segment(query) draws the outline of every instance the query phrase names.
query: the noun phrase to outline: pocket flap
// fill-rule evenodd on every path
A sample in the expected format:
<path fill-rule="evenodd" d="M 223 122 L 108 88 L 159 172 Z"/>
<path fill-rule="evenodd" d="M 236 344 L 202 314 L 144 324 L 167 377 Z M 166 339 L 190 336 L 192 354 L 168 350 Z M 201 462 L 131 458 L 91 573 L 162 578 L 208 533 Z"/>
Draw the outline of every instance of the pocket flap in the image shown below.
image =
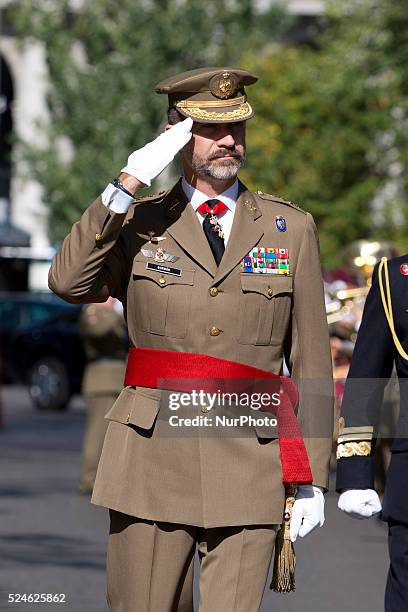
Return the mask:
<path fill-rule="evenodd" d="M 278 427 L 275 413 L 268 410 L 260 410 L 256 412 L 255 418 L 260 419 L 259 423 L 254 425 L 255 432 L 258 438 L 267 439 L 278 439 Z"/>
<path fill-rule="evenodd" d="M 184 285 L 194 285 L 194 276 L 195 270 L 189 269 L 182 269 L 177 267 L 177 261 L 175 264 L 166 262 L 159 264 L 152 259 L 146 260 L 148 259 L 140 260 L 134 259 L 132 269 L 132 275 L 148 278 L 155 282 L 157 285 L 164 288 L 169 285 L 179 284 Z M 162 266 L 164 271 L 148 269 L 147 264 L 151 263 Z M 180 275 L 170 273 L 165 271 L 164 269 L 180 271 Z"/>
<path fill-rule="evenodd" d="M 257 426 L 254 426 L 255 431 L 258 438 L 267 439 L 277 439 L 278 437 L 277 426 L 275 427 L 271 425 L 261 425 Z"/>
<path fill-rule="evenodd" d="M 105 416 L 105 419 L 125 424 L 135 425 L 144 429 L 150 429 L 153 425 L 159 410 L 160 398 L 160 390 L 152 389 L 125 387 L 120 394 L 112 407 Z"/>
<path fill-rule="evenodd" d="M 293 277 L 284 275 L 259 274 L 255 273 L 241 273 L 241 287 L 244 292 L 256 292 L 261 294 L 270 299 L 275 296 L 280 294 L 291 293 L 293 292 Z"/>

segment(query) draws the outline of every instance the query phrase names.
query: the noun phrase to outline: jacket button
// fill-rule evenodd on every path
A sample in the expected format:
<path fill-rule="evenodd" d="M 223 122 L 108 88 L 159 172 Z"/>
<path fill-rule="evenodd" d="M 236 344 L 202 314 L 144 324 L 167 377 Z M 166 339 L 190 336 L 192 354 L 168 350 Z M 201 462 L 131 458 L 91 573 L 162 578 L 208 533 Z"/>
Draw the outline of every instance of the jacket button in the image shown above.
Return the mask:
<path fill-rule="evenodd" d="M 211 287 L 210 289 L 210 293 L 211 297 L 215 297 L 217 296 L 219 292 L 217 288 L 215 287 Z"/>
<path fill-rule="evenodd" d="M 205 405 L 204 404 L 201 408 L 201 412 L 206 413 L 210 411 L 210 407 Z"/>
<path fill-rule="evenodd" d="M 267 291 L 267 295 L 270 297 L 272 297 L 273 293 L 273 292 L 272 288 L 268 287 Z"/>
<path fill-rule="evenodd" d="M 99 233 L 96 233 L 95 237 L 95 241 L 98 243 L 102 241 L 103 240 L 103 236 Z"/>
<path fill-rule="evenodd" d="M 159 283 L 162 285 L 164 285 L 166 283 L 166 279 L 164 277 L 160 277 L 159 279 Z"/>
<path fill-rule="evenodd" d="M 129 423 L 130 421 L 131 413 L 128 413 L 126 420 L 126 423 Z"/>
<path fill-rule="evenodd" d="M 209 331 L 210 335 L 213 336 L 218 336 L 222 331 L 222 330 L 215 326 L 212 326 Z"/>

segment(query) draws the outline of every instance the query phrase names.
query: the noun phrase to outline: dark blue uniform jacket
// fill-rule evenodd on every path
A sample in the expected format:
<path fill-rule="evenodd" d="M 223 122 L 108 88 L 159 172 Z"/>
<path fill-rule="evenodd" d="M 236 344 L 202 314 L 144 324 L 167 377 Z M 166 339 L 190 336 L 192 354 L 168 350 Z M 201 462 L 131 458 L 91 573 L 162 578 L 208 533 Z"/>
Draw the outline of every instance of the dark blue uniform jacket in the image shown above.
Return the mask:
<path fill-rule="evenodd" d="M 346 385 L 342 406 L 342 415 L 348 428 L 367 426 L 374 426 L 372 445 L 374 448 L 376 437 L 382 434 L 379 417 L 383 396 L 384 388 L 390 377 L 395 363 L 400 390 L 400 413 L 392 445 L 392 457 L 387 476 L 385 493 L 383 503 L 383 519 L 408 523 L 408 362 L 397 351 L 384 310 L 380 292 L 377 265 L 374 270 L 372 286 L 368 294 Z M 395 330 L 404 350 L 408 354 L 408 276 L 401 273 L 401 265 L 408 262 L 408 254 L 388 261 L 391 296 Z M 340 492 L 345 489 L 359 489 L 374 488 L 374 464 L 372 451 L 369 456 L 359 456 L 343 457 L 338 460 L 336 489 Z M 382 278 L 385 289 L 385 277 L 383 272 Z"/>

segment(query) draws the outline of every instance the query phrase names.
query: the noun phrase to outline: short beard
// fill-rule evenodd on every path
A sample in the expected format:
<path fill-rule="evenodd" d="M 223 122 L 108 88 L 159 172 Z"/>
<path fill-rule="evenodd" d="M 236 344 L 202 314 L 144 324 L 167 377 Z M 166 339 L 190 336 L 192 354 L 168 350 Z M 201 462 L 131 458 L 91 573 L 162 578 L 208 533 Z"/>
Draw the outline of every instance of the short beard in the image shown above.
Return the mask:
<path fill-rule="evenodd" d="M 209 177 L 216 180 L 227 180 L 236 177 L 240 169 L 245 162 L 246 157 L 245 153 L 242 155 L 236 152 L 226 150 L 209 158 L 203 159 L 193 155 L 192 162 L 192 168 L 196 175 L 202 177 Z M 214 163 L 218 158 L 224 155 L 232 155 L 233 159 L 224 160 Z"/>

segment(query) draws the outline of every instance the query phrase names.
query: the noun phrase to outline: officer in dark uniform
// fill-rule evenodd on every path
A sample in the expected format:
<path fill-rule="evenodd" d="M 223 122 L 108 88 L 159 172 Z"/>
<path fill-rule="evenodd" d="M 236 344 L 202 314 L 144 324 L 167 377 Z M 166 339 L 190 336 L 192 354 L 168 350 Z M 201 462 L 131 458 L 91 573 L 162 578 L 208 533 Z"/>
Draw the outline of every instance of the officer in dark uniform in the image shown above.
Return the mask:
<path fill-rule="evenodd" d="M 351 516 L 360 519 L 378 515 L 389 525 L 389 541 L 390 567 L 385 596 L 385 612 L 406 612 L 408 608 L 408 403 L 408 389 L 406 381 L 408 377 L 408 254 L 388 261 L 384 257 L 374 270 L 372 286 L 368 295 L 345 390 L 337 451 L 337 489 L 340 493 L 339 508 Z M 382 436 L 381 422 L 379 418 L 384 389 L 391 375 L 395 363 L 400 389 L 400 413 L 391 449 L 392 456 L 388 471 L 382 508 L 378 494 L 374 489 L 374 447 L 376 439 Z"/>

